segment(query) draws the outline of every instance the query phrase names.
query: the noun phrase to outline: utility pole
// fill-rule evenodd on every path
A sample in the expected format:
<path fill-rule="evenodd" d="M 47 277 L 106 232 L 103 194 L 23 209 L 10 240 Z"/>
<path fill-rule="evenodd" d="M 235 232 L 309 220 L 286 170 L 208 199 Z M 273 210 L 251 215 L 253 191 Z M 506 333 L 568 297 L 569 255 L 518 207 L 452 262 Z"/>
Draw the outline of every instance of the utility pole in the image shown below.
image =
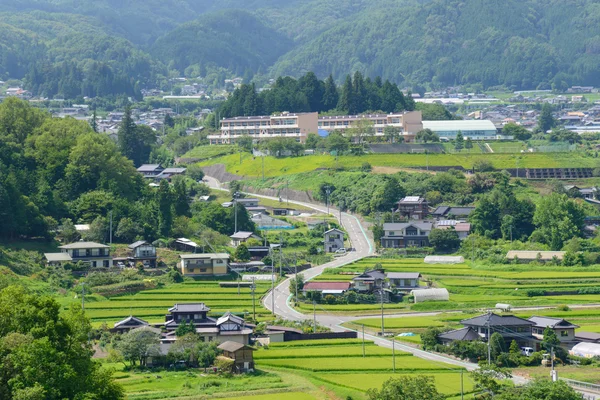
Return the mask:
<path fill-rule="evenodd" d="M 316 333 L 316 302 L 314 298 L 313 299 L 313 333 Z"/>
<path fill-rule="evenodd" d="M 286 180 L 286 199 L 287 207 L 289 207 L 289 180 L 290 179 Z"/>
<path fill-rule="evenodd" d="M 362 347 L 363 359 L 365 356 L 365 336 L 364 323 L 362 326 Z"/>
<path fill-rule="evenodd" d="M 85 310 L 85 282 L 83 282 L 81 283 L 82 289 L 82 294 L 81 298 L 82 302 L 82 310 Z"/>
<path fill-rule="evenodd" d="M 331 193 L 331 189 L 330 186 L 327 186 L 326 189 L 326 197 L 327 211 L 327 215 L 329 215 L 329 197 Z"/>
<path fill-rule="evenodd" d="M 488 349 L 488 355 L 487 353 L 488 359 L 488 365 L 492 364 L 491 363 L 491 337 L 489 320 L 488 319 L 487 326 L 488 330 L 487 331 L 488 335 L 487 339 Z"/>
<path fill-rule="evenodd" d="M 295 287 L 295 302 L 297 305 L 298 301 L 298 279 L 297 264 L 297 260 L 296 255 L 294 252 L 295 262 L 295 278 L 296 282 Z"/>
<path fill-rule="evenodd" d="M 395 373 L 395 341 L 392 337 L 392 346 L 393 354 L 392 352 L 393 360 L 393 373 Z"/>
<path fill-rule="evenodd" d="M 381 336 L 384 337 L 384 298 L 383 300 L 384 295 L 384 291 L 383 284 L 384 286 L 384 281 L 382 280 L 381 286 L 381 290 L 380 294 L 381 298 Z"/>
<path fill-rule="evenodd" d="M 472 264 L 474 263 L 475 253 L 475 237 L 476 236 L 472 235 L 472 241 L 471 239 L 472 249 L 472 254 L 471 261 L 472 259 Z"/>
<path fill-rule="evenodd" d="M 394 209 L 392 206 L 391 211 L 391 223 L 394 223 Z"/>
<path fill-rule="evenodd" d="M 233 194 L 234 208 L 234 233 L 235 235 L 238 231 L 237 226 L 237 198 L 239 195 L 238 191 Z"/>
<path fill-rule="evenodd" d="M 109 231 L 109 242 L 112 246 L 112 232 L 113 218 L 113 214 L 112 209 L 109 213 L 109 217 L 110 221 L 109 226 L 110 226 Z"/>
<path fill-rule="evenodd" d="M 464 377 L 463 379 L 464 370 L 462 369 L 460 370 L 461 384 L 461 400 L 464 400 Z"/>
<path fill-rule="evenodd" d="M 271 261 L 272 283 L 271 295 L 272 299 L 272 313 L 274 317 L 275 315 L 275 302 L 274 281 L 275 283 L 274 274 L 274 268 L 273 253 L 270 249 Z"/>
<path fill-rule="evenodd" d="M 282 271 L 282 263 L 283 259 L 282 252 L 282 232 L 280 232 L 280 240 L 279 244 L 280 254 L 280 263 L 279 261 L 280 266 L 279 267 L 280 277 L 283 276 Z"/>
<path fill-rule="evenodd" d="M 343 200 L 340 200 L 339 209 L 339 217 L 340 225 L 342 225 L 342 210 L 344 206 L 345 205 Z"/>
<path fill-rule="evenodd" d="M 264 183 L 265 180 L 264 158 L 264 153 L 262 156 L 262 179 Z"/>
<path fill-rule="evenodd" d="M 251 289 L 252 293 L 253 309 L 253 320 L 256 321 L 256 313 L 255 294 L 255 279 L 253 276 L 252 281 Z"/>

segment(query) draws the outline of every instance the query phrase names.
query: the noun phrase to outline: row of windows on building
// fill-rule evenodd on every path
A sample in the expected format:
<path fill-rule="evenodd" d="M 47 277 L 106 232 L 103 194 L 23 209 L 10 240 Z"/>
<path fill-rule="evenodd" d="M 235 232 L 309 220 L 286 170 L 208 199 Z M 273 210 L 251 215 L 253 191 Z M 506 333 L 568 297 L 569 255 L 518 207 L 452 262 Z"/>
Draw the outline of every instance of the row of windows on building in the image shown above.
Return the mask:
<path fill-rule="evenodd" d="M 300 135 L 300 128 L 295 129 L 277 129 L 255 130 L 251 129 L 247 130 L 241 130 L 228 133 L 233 136 L 252 135 Z"/>

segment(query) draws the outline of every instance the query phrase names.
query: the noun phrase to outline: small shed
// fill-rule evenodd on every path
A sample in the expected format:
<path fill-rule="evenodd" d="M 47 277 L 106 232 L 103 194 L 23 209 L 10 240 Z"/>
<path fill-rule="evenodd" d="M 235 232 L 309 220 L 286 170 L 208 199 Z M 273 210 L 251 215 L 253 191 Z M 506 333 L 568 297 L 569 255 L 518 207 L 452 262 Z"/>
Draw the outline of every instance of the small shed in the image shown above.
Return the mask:
<path fill-rule="evenodd" d="M 582 342 L 574 346 L 569 352 L 571 355 L 579 357 L 589 358 L 600 357 L 600 344 L 596 343 L 588 343 Z"/>
<path fill-rule="evenodd" d="M 449 301 L 449 293 L 447 289 L 443 288 L 433 288 L 431 289 L 427 289 L 415 290 L 411 291 L 411 295 L 414 295 L 414 303 L 419 303 L 427 301 Z"/>
<path fill-rule="evenodd" d="M 426 256 L 424 259 L 424 263 L 429 264 L 455 264 L 464 263 L 464 258 L 461 256 Z"/>
<path fill-rule="evenodd" d="M 234 362 L 234 371 L 238 373 L 246 372 L 250 372 L 254 370 L 253 352 L 254 350 L 252 347 L 239 343 L 231 341 L 226 341 L 219 345 L 218 348 L 223 351 L 223 356 L 232 359 Z"/>

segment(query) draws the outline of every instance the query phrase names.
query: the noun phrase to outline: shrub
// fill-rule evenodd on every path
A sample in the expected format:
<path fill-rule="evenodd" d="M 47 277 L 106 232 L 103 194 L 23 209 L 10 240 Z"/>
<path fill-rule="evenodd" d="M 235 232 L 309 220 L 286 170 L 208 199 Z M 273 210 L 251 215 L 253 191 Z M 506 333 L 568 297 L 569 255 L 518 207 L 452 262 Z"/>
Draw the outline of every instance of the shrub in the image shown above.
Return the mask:
<path fill-rule="evenodd" d="M 566 305 L 562 304 L 564 305 L 559 305 L 555 308 L 559 311 L 570 311 L 570 307 L 567 305 Z"/>

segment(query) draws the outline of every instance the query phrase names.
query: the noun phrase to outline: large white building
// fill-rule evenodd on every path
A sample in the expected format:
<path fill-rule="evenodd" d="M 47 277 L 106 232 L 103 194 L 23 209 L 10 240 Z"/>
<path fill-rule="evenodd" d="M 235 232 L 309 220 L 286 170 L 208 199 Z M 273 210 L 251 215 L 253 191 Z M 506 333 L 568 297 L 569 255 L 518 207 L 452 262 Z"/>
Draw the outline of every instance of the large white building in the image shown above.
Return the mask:
<path fill-rule="evenodd" d="M 460 131 L 465 139 L 468 137 L 474 140 L 489 140 L 504 139 L 506 137 L 498 133 L 496 126 L 489 120 L 446 120 L 442 121 L 423 121 L 423 129 L 429 129 L 437 134 L 442 139 L 455 139 L 458 133 Z"/>
<path fill-rule="evenodd" d="M 317 113 L 285 113 L 269 116 L 258 116 L 225 118 L 221 120 L 221 133 L 207 136 L 211 144 L 233 144 L 239 137 L 247 135 L 253 138 L 256 142 L 277 137 L 284 137 L 293 138 L 297 141 L 304 143 L 309 133 L 316 133 L 320 131 L 335 132 L 342 132 L 346 129 L 350 128 L 360 120 L 366 119 L 372 121 L 375 136 L 383 136 L 385 126 L 391 126 L 398 127 L 406 142 L 412 141 L 417 132 L 423 128 L 421 111 L 413 111 L 411 112 L 384 114 L 369 114 L 338 116 L 325 116 L 319 117 Z"/>

